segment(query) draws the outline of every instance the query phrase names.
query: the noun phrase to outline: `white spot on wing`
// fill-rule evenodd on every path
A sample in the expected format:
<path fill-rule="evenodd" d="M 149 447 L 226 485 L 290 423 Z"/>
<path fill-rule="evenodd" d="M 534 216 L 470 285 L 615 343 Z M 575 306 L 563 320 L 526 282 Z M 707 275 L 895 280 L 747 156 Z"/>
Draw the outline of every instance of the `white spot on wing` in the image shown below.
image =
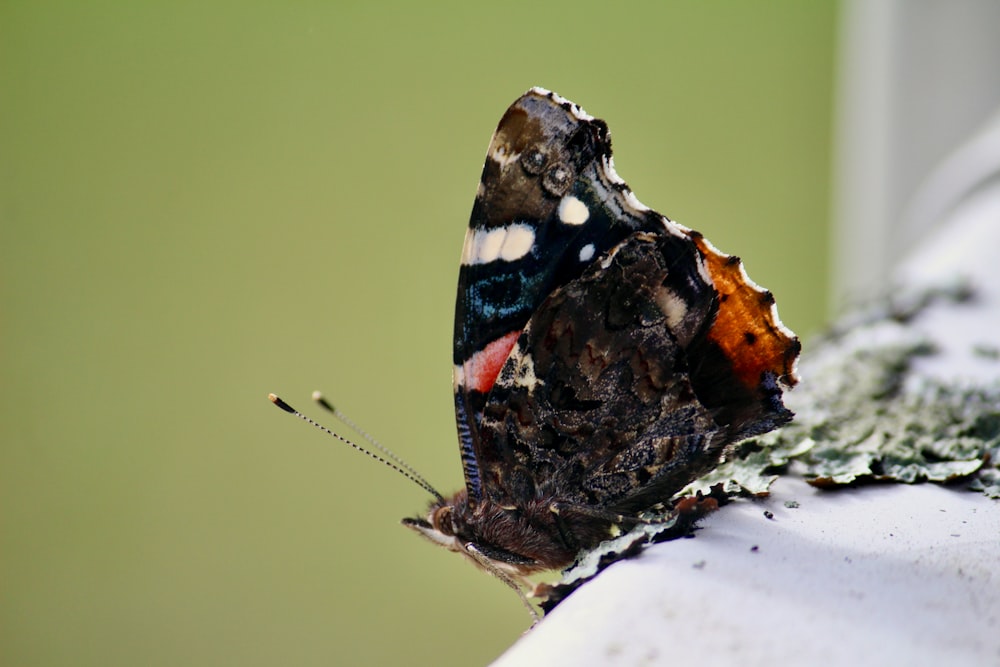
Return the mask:
<path fill-rule="evenodd" d="M 521 258 L 529 253 L 534 243 L 535 237 L 534 230 L 529 226 L 521 224 L 509 225 L 500 253 L 500 258 L 506 261 L 513 261 Z"/>
<path fill-rule="evenodd" d="M 561 222 L 571 225 L 580 225 L 586 222 L 590 214 L 589 210 L 585 204 L 579 199 L 572 195 L 566 195 L 560 201 L 558 208 L 558 215 Z"/>
<path fill-rule="evenodd" d="M 540 382 L 536 376 L 532 356 L 526 355 L 519 360 L 514 383 L 514 385 L 529 389 L 534 389 Z"/>
<path fill-rule="evenodd" d="M 681 296 L 669 289 L 663 289 L 660 294 L 660 301 L 659 305 L 666 318 L 669 328 L 676 332 L 688 313 L 688 306 Z"/>
<path fill-rule="evenodd" d="M 592 259 L 595 253 L 595 246 L 592 244 L 587 244 L 580 249 L 579 254 L 579 260 L 582 262 L 586 262 Z"/>
<path fill-rule="evenodd" d="M 506 386 L 522 387 L 531 390 L 538 386 L 542 382 L 536 377 L 533 359 L 530 353 L 525 353 L 518 343 L 513 349 L 508 359 L 508 365 L 497 382 Z"/>
<path fill-rule="evenodd" d="M 520 157 L 520 153 L 514 152 L 504 145 L 500 145 L 495 147 L 489 156 L 503 168 L 514 162 Z"/>
<path fill-rule="evenodd" d="M 472 228 L 468 229 L 464 240 L 461 258 L 461 265 L 471 265 L 474 252 L 474 245 L 476 233 Z"/>
<path fill-rule="evenodd" d="M 486 230 L 478 229 L 468 231 L 462 255 L 462 263 L 466 265 L 484 264 L 498 260 L 513 261 L 520 259 L 529 253 L 534 243 L 535 235 L 533 228 L 525 224 L 518 223 L 503 227 Z"/>
<path fill-rule="evenodd" d="M 475 263 L 487 263 L 495 260 L 500 254 L 506 235 L 506 230 L 503 228 L 497 228 L 481 233 L 477 233 L 477 238 L 475 246 Z"/>

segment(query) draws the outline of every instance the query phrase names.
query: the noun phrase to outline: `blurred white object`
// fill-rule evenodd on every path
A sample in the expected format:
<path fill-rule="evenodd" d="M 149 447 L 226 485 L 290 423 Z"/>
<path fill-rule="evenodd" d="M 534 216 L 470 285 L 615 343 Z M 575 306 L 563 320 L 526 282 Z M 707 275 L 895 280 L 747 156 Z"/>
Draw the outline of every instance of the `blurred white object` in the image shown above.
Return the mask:
<path fill-rule="evenodd" d="M 1000 109 L 1000 3 L 995 0 L 846 0 L 842 5 L 834 154 L 832 299 L 835 308 L 883 289 L 896 263 L 924 239 L 928 232 L 943 221 L 948 206 L 972 190 L 978 180 L 997 176 L 1000 162 L 997 140 L 978 135 Z"/>

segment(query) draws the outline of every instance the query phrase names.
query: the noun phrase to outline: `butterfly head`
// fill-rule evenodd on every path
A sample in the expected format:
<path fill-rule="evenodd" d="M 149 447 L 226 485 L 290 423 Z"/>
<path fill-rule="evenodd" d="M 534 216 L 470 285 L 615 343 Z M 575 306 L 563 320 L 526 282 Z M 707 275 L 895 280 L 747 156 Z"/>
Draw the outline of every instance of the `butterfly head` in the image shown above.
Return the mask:
<path fill-rule="evenodd" d="M 462 538 L 458 536 L 456 526 L 453 520 L 455 509 L 458 504 L 464 507 L 466 503 L 466 493 L 463 489 L 451 498 L 432 501 L 425 518 L 414 517 L 402 519 L 403 525 L 414 530 L 422 536 L 434 543 L 444 547 L 451 551 L 461 552 L 465 551 Z"/>
<path fill-rule="evenodd" d="M 572 560 L 576 550 L 566 547 L 555 535 L 555 516 L 546 501 L 529 503 L 521 508 L 504 507 L 486 499 L 474 505 L 468 501 L 467 491 L 463 489 L 450 498 L 432 501 L 424 518 L 416 517 L 403 519 L 402 523 L 432 542 L 468 557 L 479 567 L 494 574 L 501 573 L 516 578 L 539 571 L 563 566 Z"/>

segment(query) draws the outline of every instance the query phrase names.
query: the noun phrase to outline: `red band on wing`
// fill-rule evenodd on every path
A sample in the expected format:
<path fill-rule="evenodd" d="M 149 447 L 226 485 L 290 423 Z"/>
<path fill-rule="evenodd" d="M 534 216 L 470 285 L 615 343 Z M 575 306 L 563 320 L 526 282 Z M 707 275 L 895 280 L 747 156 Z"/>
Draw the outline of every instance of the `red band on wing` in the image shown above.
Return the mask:
<path fill-rule="evenodd" d="M 522 331 L 514 331 L 495 340 L 473 355 L 463 365 L 465 389 L 488 393 L 496 380 L 503 365 Z"/>

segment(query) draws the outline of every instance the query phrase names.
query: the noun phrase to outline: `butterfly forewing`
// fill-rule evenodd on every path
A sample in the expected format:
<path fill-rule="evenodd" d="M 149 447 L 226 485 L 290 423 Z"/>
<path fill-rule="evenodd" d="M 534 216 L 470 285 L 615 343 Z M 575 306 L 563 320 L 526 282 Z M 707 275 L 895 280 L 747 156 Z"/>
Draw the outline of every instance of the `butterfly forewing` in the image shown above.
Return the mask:
<path fill-rule="evenodd" d="M 475 456 L 484 401 L 518 336 L 539 305 L 557 287 L 578 278 L 591 263 L 636 230 L 664 231 L 661 217 L 642 206 L 629 203 L 630 192 L 612 170 L 610 138 L 604 121 L 593 119 L 575 105 L 547 91 L 532 88 L 505 112 L 490 144 L 463 249 L 456 306 L 454 346 L 456 409 L 464 465 L 470 493 L 475 500 L 480 492 Z"/>

